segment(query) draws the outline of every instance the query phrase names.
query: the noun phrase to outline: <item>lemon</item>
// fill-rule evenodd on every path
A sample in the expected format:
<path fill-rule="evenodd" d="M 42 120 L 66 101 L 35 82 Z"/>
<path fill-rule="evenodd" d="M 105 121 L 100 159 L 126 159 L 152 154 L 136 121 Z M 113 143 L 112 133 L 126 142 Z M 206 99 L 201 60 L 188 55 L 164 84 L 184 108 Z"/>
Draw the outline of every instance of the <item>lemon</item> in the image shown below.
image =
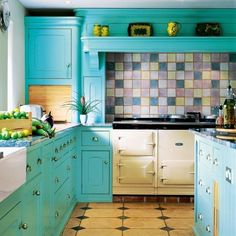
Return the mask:
<path fill-rule="evenodd" d="M 4 129 L 3 127 L 1 131 L 3 132 L 6 131 L 9 131 L 9 129 L 4 127 Z"/>
<path fill-rule="evenodd" d="M 20 109 L 17 107 L 12 111 L 16 112 L 20 112 Z"/>
<path fill-rule="evenodd" d="M 18 137 L 18 133 L 16 132 L 12 132 L 11 137 L 13 139 L 17 139 Z"/>
<path fill-rule="evenodd" d="M 3 131 L 2 134 L 2 139 L 5 140 L 9 140 L 11 136 L 10 135 L 8 131 Z"/>
<path fill-rule="evenodd" d="M 22 131 L 25 137 L 28 137 L 30 135 L 30 131 L 26 129 Z"/>
<path fill-rule="evenodd" d="M 20 138 L 24 137 L 24 133 L 22 131 L 18 131 L 17 134 L 18 134 L 18 138 Z"/>

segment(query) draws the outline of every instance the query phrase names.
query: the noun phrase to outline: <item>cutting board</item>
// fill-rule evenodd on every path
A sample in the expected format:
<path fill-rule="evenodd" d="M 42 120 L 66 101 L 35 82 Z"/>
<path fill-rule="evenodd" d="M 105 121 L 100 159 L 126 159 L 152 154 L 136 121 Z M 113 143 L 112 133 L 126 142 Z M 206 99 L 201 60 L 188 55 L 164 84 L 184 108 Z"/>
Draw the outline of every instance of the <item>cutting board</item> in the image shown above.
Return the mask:
<path fill-rule="evenodd" d="M 219 138 L 220 139 L 233 141 L 236 140 L 236 129 L 230 129 L 218 128 L 216 129 L 217 133 L 216 138 Z"/>
<path fill-rule="evenodd" d="M 51 111 L 52 115 L 53 115 L 54 121 L 71 122 L 71 111 L 69 111 L 67 107 L 63 107 L 63 104 L 71 100 L 72 93 L 71 86 L 69 85 L 36 85 L 32 86 L 29 86 L 29 103 L 32 104 L 37 104 L 42 105 L 47 114 Z"/>

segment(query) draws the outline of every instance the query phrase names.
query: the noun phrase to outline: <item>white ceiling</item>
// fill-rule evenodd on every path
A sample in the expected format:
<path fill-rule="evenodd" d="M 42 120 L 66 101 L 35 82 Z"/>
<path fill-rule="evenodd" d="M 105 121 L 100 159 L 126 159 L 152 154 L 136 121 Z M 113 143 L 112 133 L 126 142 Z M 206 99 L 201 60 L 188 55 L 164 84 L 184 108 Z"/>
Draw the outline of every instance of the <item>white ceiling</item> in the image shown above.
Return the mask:
<path fill-rule="evenodd" d="M 236 0 L 19 0 L 24 7 L 32 9 L 32 8 L 59 9 L 64 9 L 87 8 L 236 8 Z"/>

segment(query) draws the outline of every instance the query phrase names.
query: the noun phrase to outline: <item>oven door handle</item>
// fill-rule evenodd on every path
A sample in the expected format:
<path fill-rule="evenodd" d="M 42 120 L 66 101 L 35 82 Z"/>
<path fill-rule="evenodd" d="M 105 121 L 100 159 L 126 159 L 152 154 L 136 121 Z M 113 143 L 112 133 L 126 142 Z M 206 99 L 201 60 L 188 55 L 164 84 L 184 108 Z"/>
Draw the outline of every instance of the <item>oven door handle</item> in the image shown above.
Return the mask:
<path fill-rule="evenodd" d="M 147 171 L 147 174 L 152 174 L 154 176 L 155 175 L 155 171 Z"/>
<path fill-rule="evenodd" d="M 125 166 L 125 164 L 119 163 L 117 165 L 118 167 Z"/>
<path fill-rule="evenodd" d="M 195 174 L 195 172 L 188 172 L 188 174 Z"/>

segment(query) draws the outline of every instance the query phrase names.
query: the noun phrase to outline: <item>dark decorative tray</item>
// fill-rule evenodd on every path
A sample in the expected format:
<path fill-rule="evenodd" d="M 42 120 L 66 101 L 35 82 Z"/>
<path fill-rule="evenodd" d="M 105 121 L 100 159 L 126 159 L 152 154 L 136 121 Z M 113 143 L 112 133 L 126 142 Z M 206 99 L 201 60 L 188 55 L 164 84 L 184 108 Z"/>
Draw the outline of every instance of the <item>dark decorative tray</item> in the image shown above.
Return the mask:
<path fill-rule="evenodd" d="M 130 23 L 128 27 L 128 35 L 131 36 L 137 37 L 140 36 L 152 36 L 153 32 L 151 24 L 147 23 Z"/>
<path fill-rule="evenodd" d="M 221 28 L 219 23 L 197 23 L 196 30 L 196 35 L 201 36 L 220 36 L 221 34 Z"/>

